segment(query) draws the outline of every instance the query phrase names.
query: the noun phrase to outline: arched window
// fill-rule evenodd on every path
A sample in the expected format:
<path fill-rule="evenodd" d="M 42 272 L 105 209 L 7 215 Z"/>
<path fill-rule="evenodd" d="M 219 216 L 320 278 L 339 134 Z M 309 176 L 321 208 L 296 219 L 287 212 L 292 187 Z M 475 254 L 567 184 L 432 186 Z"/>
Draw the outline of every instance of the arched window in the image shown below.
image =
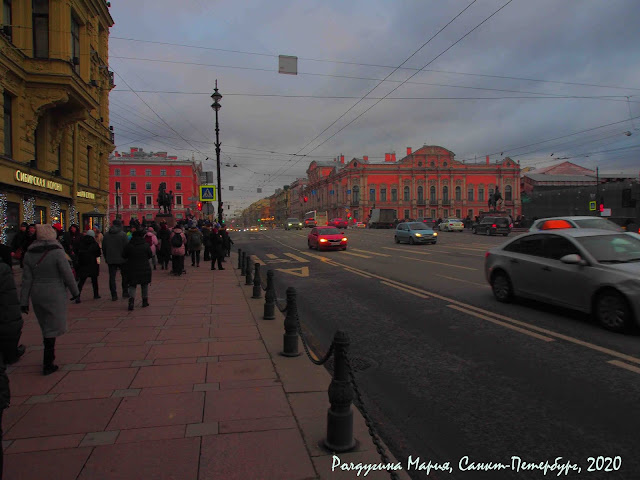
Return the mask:
<path fill-rule="evenodd" d="M 374 188 L 370 188 L 369 193 L 369 201 L 374 202 L 375 202 L 376 198 L 376 189 Z"/>
<path fill-rule="evenodd" d="M 456 186 L 455 189 L 455 200 L 457 201 L 461 201 L 461 188 L 460 186 Z"/>
<path fill-rule="evenodd" d="M 359 202 L 359 187 L 360 186 L 356 185 L 352 187 L 353 199 L 354 202 Z"/>
<path fill-rule="evenodd" d="M 443 202 L 447 202 L 449 200 L 448 193 L 448 188 L 447 186 L 443 186 L 443 190 L 442 195 Z"/>
<path fill-rule="evenodd" d="M 473 186 L 469 186 L 468 189 L 468 196 L 467 200 L 470 201 L 474 201 L 474 190 Z"/>
<path fill-rule="evenodd" d="M 481 202 L 485 200 L 484 195 L 485 191 L 484 188 L 479 188 L 478 191 L 478 202 L 479 200 Z"/>
<path fill-rule="evenodd" d="M 512 201 L 512 188 L 510 185 L 506 185 L 508 186 L 505 186 L 505 201 Z"/>
<path fill-rule="evenodd" d="M 403 192 L 403 200 L 405 201 L 409 201 L 410 199 L 410 190 L 409 186 L 405 186 Z"/>
<path fill-rule="evenodd" d="M 418 186 L 417 193 L 418 197 L 418 201 L 421 202 L 424 200 L 424 190 L 423 186 Z"/>
<path fill-rule="evenodd" d="M 435 186 L 431 186 L 430 189 L 430 200 L 431 202 L 435 202 L 437 200 L 436 193 L 436 188 Z"/>

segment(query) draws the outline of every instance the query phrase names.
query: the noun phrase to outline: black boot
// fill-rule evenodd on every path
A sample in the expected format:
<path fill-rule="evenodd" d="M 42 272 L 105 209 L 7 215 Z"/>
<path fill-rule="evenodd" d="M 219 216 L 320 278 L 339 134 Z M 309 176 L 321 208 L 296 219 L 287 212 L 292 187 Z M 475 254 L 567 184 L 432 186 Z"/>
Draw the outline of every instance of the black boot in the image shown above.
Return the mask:
<path fill-rule="evenodd" d="M 55 356 L 55 347 L 56 337 L 50 338 L 44 338 L 43 343 L 44 343 L 43 364 L 43 375 L 49 375 L 53 373 L 60 368 L 54 364 Z"/>
<path fill-rule="evenodd" d="M 128 304 L 128 309 L 129 311 L 133 311 L 134 309 L 134 299 L 133 297 L 129 297 Z"/>
<path fill-rule="evenodd" d="M 148 307 L 149 305 L 148 298 L 143 298 L 142 301 L 142 305 L 143 309 L 144 307 Z"/>

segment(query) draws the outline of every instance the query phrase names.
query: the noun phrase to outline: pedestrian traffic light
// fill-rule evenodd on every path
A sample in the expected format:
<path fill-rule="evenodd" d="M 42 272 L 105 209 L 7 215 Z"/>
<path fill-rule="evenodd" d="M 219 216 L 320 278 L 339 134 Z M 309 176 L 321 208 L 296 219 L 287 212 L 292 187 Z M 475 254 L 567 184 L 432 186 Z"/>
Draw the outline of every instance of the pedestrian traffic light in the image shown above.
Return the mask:
<path fill-rule="evenodd" d="M 599 208 L 599 210 L 601 213 L 604 212 L 604 204 L 602 203 L 600 203 Z"/>
<path fill-rule="evenodd" d="M 303 199 L 305 203 L 308 202 L 308 197 L 306 196 L 304 196 Z"/>
<path fill-rule="evenodd" d="M 203 210 L 202 209 L 202 202 L 198 202 L 197 205 L 198 212 L 199 211 Z"/>

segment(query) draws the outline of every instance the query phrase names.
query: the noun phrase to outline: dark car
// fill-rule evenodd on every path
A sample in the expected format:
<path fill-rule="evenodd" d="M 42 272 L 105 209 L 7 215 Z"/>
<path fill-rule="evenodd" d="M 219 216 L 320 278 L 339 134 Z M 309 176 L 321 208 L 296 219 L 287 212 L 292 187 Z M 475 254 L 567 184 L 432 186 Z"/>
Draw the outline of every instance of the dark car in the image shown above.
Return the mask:
<path fill-rule="evenodd" d="M 344 229 L 348 228 L 348 221 L 342 218 L 334 218 L 329 221 L 327 225 L 335 227 L 339 229 Z"/>
<path fill-rule="evenodd" d="M 432 229 L 435 229 L 436 225 L 436 221 L 434 218 L 428 217 L 421 217 L 417 219 L 418 222 L 422 222 L 423 223 L 428 227 Z"/>
<path fill-rule="evenodd" d="M 498 235 L 508 236 L 512 229 L 512 225 L 509 218 L 505 217 L 494 217 L 488 216 L 483 218 L 480 222 L 472 226 L 472 234 Z"/>

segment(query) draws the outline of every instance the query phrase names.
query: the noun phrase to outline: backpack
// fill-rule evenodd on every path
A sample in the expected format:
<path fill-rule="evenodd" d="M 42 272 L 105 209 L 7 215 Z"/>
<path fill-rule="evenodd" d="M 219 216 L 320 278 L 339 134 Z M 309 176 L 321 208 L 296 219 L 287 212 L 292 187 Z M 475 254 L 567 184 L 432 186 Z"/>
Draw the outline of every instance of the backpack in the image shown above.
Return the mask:
<path fill-rule="evenodd" d="M 145 239 L 146 243 L 148 243 L 151 248 L 153 246 L 153 242 L 152 235 L 145 235 Z"/>
<path fill-rule="evenodd" d="M 192 246 L 198 248 L 196 247 L 200 247 L 202 243 L 200 233 L 196 233 L 198 232 L 192 234 L 191 239 Z"/>
<path fill-rule="evenodd" d="M 180 248 L 183 246 L 183 242 L 182 235 L 180 234 L 174 234 L 172 238 L 171 239 L 171 246 L 175 248 Z"/>

